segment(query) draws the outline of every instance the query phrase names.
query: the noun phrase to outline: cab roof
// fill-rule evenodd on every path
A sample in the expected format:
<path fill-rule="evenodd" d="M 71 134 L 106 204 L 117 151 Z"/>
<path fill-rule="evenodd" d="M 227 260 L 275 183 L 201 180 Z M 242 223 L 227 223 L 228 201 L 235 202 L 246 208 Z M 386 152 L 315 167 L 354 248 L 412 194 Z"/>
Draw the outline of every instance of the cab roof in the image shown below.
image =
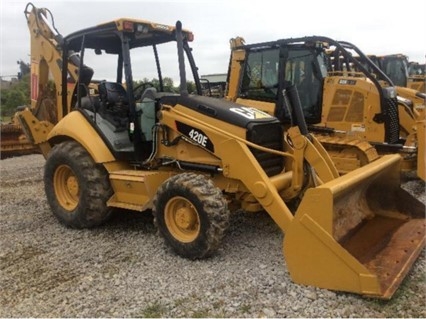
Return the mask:
<path fill-rule="evenodd" d="M 128 35 L 130 48 L 149 46 L 168 42 L 175 41 L 175 33 L 176 27 L 152 22 L 144 20 L 129 18 L 121 18 L 112 21 L 100 24 L 96 26 L 87 28 L 70 34 L 64 38 L 66 46 L 69 50 L 80 51 L 83 40 L 84 38 L 85 48 L 104 50 L 108 53 L 118 54 L 121 50 L 121 43 L 120 34 Z M 189 41 L 193 41 L 193 35 L 191 31 L 187 30 L 182 30 L 184 40 Z"/>

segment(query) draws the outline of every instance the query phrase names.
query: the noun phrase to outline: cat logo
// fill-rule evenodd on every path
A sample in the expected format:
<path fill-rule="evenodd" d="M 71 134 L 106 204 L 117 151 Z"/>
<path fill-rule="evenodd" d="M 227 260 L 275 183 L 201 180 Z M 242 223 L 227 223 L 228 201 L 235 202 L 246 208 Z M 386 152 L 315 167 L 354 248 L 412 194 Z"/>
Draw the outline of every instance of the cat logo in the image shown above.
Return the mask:
<path fill-rule="evenodd" d="M 240 115 L 246 118 L 251 120 L 267 118 L 271 118 L 272 117 L 268 114 L 264 112 L 254 108 L 246 107 L 237 107 L 233 108 L 230 108 L 230 112 L 231 111 Z"/>

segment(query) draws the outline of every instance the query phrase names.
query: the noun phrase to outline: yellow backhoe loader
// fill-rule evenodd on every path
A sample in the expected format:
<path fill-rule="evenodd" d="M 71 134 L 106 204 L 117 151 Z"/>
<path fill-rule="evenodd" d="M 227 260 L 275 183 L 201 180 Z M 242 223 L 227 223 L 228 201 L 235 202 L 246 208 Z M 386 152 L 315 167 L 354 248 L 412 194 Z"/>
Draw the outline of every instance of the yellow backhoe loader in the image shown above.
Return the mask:
<path fill-rule="evenodd" d="M 285 234 L 283 249 L 291 279 L 298 283 L 381 298 L 391 298 L 425 245 L 424 205 L 401 188 L 399 177 L 400 155 L 385 156 L 359 169 L 340 177 L 328 154 L 317 140 L 307 132 L 295 86 L 285 92 L 289 110 L 295 117 L 294 124 L 284 132 L 280 120 L 261 111 L 220 99 L 203 96 L 197 70 L 189 44 L 194 35 L 178 22 L 172 26 L 135 19 L 119 19 L 75 32 L 62 38 L 48 18 L 49 11 L 30 4 L 24 9 L 31 37 L 32 80 L 38 85 L 32 85 L 32 97 L 37 99 L 37 90 L 45 84 L 44 72 L 54 74 L 57 92 L 57 123 L 38 121 L 30 111 L 23 111 L 18 115 L 28 137 L 38 145 L 46 159 L 44 178 L 47 199 L 53 213 L 61 223 L 74 228 L 92 227 L 103 223 L 110 215 L 112 208 L 117 207 L 141 212 L 153 210 L 154 220 L 166 242 L 181 256 L 192 259 L 201 258 L 214 254 L 229 223 L 229 208 L 239 205 L 247 211 L 266 211 Z M 177 50 L 175 64 L 179 68 L 180 94 L 165 92 L 162 87 L 163 58 L 170 57 L 169 43 Z M 141 62 L 140 53 L 149 54 L 159 77 L 160 89 L 133 86 L 135 79 L 146 76 L 149 65 Z M 114 60 L 115 79 L 95 81 L 92 76 L 103 72 L 102 67 L 91 69 L 94 64 L 111 69 Z M 189 95 L 186 88 L 187 65 L 195 80 L 197 94 Z M 291 210 L 287 204 L 293 200 L 299 201 L 298 209 Z"/>
<path fill-rule="evenodd" d="M 362 54 L 360 50 L 346 42 L 338 42 L 326 37 L 312 36 L 313 37 L 293 38 L 247 45 L 241 36 L 231 40 L 231 55 L 228 73 L 228 87 L 226 99 L 262 110 L 278 117 L 285 124 L 290 123 L 290 117 L 284 106 L 282 91 L 290 84 L 296 85 L 301 99 L 304 114 L 310 131 L 314 132 L 331 156 L 340 173 L 346 173 L 377 159 L 379 155 L 397 153 L 403 157 L 402 171 L 416 170 L 419 177 L 425 181 L 425 154 L 420 152 L 424 149 L 425 137 L 418 133 L 425 128 L 425 110 L 424 99 L 420 98 L 414 102 L 399 98 L 397 92 L 390 79 L 381 72 L 387 81 L 381 81 L 363 67 L 346 49 L 350 46 Z M 330 58 L 329 47 L 334 47 L 334 60 Z M 336 67 L 337 63 L 346 63 L 347 67 Z M 359 69 L 354 71 L 351 64 L 356 64 Z"/>

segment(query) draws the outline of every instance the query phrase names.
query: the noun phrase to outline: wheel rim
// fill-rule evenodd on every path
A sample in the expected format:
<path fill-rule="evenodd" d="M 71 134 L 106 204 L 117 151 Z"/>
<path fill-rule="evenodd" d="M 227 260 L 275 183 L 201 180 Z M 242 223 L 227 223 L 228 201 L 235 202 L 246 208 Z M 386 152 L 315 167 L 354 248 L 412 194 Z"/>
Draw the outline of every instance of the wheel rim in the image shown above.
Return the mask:
<path fill-rule="evenodd" d="M 175 197 L 169 200 L 165 208 L 165 219 L 166 225 L 169 231 L 173 237 L 181 242 L 185 242 L 186 243 L 194 241 L 198 236 L 200 232 L 200 222 L 198 213 L 196 209 L 190 201 L 185 198 L 181 197 Z"/>
<path fill-rule="evenodd" d="M 62 207 L 68 211 L 73 211 L 77 207 L 79 200 L 79 187 L 78 180 L 72 169 L 67 165 L 61 165 L 55 170 L 53 181 L 56 197 L 59 203 Z"/>

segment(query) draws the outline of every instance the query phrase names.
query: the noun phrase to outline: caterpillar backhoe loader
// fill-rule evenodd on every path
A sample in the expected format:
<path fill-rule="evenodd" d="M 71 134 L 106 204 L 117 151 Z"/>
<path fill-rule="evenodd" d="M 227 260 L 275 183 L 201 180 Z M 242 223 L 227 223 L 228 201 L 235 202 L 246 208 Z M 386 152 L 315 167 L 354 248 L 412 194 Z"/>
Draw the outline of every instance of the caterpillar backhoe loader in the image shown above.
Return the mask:
<path fill-rule="evenodd" d="M 416 100 L 416 103 L 398 98 L 396 90 L 389 78 L 381 72 L 388 82 L 380 81 L 349 54 L 346 48 L 350 44 L 336 41 L 325 37 L 314 36 L 312 37 L 294 38 L 246 45 L 241 37 L 231 39 L 231 55 L 228 74 L 228 90 L 226 95 L 229 100 L 260 109 L 278 117 L 282 123 L 289 123 L 289 114 L 283 106 L 283 99 L 280 93 L 289 82 L 297 86 L 299 92 L 306 121 L 310 124 L 309 128 L 326 148 L 341 173 L 345 173 L 375 160 L 382 154 L 399 153 L 403 158 L 403 171 L 416 170 L 419 177 L 425 180 L 426 176 L 425 171 L 424 136 L 418 132 L 424 131 L 425 121 L 424 99 Z M 347 69 L 343 72 L 341 67 L 337 70 L 331 69 L 329 51 L 333 45 L 338 56 L 334 61 L 346 60 L 356 64 L 363 73 Z"/>
<path fill-rule="evenodd" d="M 29 110 L 18 114 L 28 137 L 38 145 L 46 159 L 44 178 L 47 199 L 53 213 L 61 223 L 74 228 L 92 227 L 103 223 L 115 207 L 141 212 L 152 209 L 154 220 L 166 242 L 181 256 L 192 259 L 207 257 L 215 252 L 229 223 L 229 209 L 238 205 L 247 211 L 266 211 L 285 234 L 283 250 L 291 278 L 298 283 L 381 298 L 391 298 L 425 245 L 424 205 L 401 188 L 399 177 L 400 155 L 389 155 L 344 176 L 340 176 L 327 153 L 313 136 L 308 133 L 302 114 L 296 88 L 290 85 L 284 93 L 289 112 L 294 115 L 294 124 L 285 131 L 278 119 L 261 111 L 224 100 L 202 96 L 200 81 L 189 44 L 194 35 L 177 22 L 175 27 L 136 19 L 119 19 L 75 32 L 63 38 L 56 30 L 47 10 L 28 4 L 25 12 L 31 36 L 32 77 L 34 81 L 32 97 L 37 98 L 37 90 L 45 84 L 44 72 L 54 74 L 57 91 L 57 123 L 38 121 Z M 180 94 L 163 91 L 160 58 L 170 57 L 170 53 L 160 56 L 159 52 L 169 44 L 177 47 L 176 64 L 179 70 Z M 149 65 L 141 62 L 140 53 L 149 54 L 159 77 L 160 89 L 133 85 L 137 77 L 144 77 Z M 114 60 L 115 79 L 94 81 L 93 74 L 102 74 L 102 68 L 91 69 L 96 61 L 110 70 Z M 187 63 L 194 78 L 197 94 L 189 95 L 186 88 Z M 293 201 L 299 202 L 297 209 L 290 209 L 288 204 Z M 102 62 L 104 58 L 111 58 L 109 63 Z"/>

